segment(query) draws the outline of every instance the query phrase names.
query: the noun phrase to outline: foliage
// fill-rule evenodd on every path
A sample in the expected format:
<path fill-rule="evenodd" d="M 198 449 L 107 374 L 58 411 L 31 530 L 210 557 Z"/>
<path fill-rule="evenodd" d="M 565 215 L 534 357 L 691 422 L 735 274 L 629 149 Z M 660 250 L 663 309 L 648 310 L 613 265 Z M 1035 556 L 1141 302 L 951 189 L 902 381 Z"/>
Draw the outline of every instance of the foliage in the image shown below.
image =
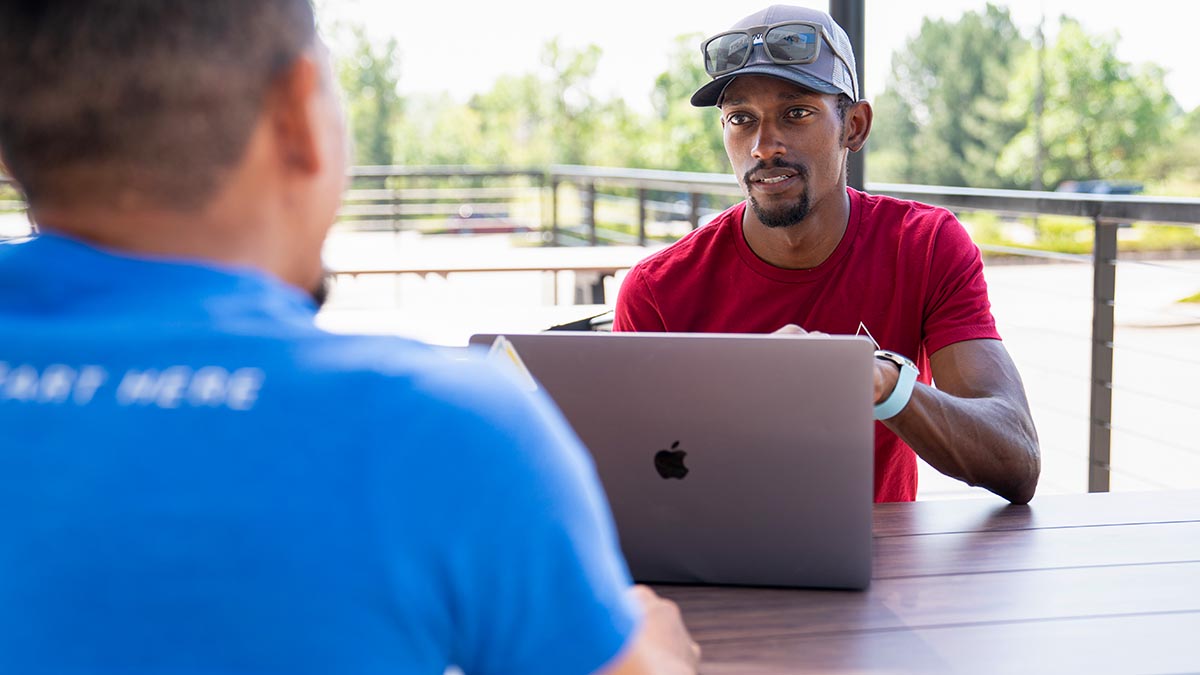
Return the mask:
<path fill-rule="evenodd" d="M 1169 125 L 1163 143 L 1148 150 L 1141 164 L 1140 176 L 1148 183 L 1147 192 L 1167 196 L 1200 196 L 1200 106 L 1188 114 L 1180 116 Z"/>
<path fill-rule="evenodd" d="M 1090 254 L 1093 249 L 1094 238 L 1093 225 L 1089 219 L 1064 216 L 1052 216 L 1005 218 L 991 212 L 966 212 L 959 215 L 974 241 L 982 247 L 993 246 L 1014 247 L 1065 253 Z M 1155 251 L 1200 251 L 1200 229 L 1190 226 L 1143 223 L 1135 223 L 1118 231 L 1120 252 Z"/>
<path fill-rule="evenodd" d="M 915 148 L 918 126 L 912 118 L 912 112 L 905 100 L 895 91 L 889 87 L 873 102 L 874 116 L 867 148 L 868 156 L 865 162 L 868 180 L 874 182 L 887 182 L 906 183 L 919 182 L 914 168 L 919 162 Z"/>
<path fill-rule="evenodd" d="M 1077 21 L 1063 16 L 1056 43 L 1047 47 L 1042 69 L 1046 104 L 1042 124 L 1045 152 L 1042 182 L 1049 187 L 1066 180 L 1129 178 L 1138 174 L 1138 169 L 1152 157 L 1151 150 L 1163 144 L 1171 118 L 1179 109 L 1166 89 L 1163 70 L 1156 66 L 1134 67 L 1116 58 L 1116 34 L 1101 36 L 1088 35 Z M 1032 180 L 1034 144 L 1034 120 L 1027 116 L 1023 128 L 1008 144 L 998 162 L 999 172 L 1013 184 L 1027 186 Z M 1032 108 L 1038 62 L 1032 53 L 1023 60 L 1013 81 L 1007 109 L 1015 117 Z"/>
<path fill-rule="evenodd" d="M 352 134 L 355 164 L 390 165 L 394 159 L 394 142 L 396 127 L 402 113 L 402 100 L 398 91 L 398 46 L 394 37 L 378 48 L 370 42 L 362 29 L 354 29 L 354 49 L 350 57 L 339 62 L 339 79 L 346 96 L 347 115 Z"/>
<path fill-rule="evenodd" d="M 892 61 L 892 78 L 876 101 L 867 168 L 871 181 L 1023 188 L 1034 186 L 1039 143 L 1035 113 L 1040 73 L 1045 112 L 1041 117 L 1041 183 L 1052 188 L 1061 181 L 1103 178 L 1141 181 L 1150 193 L 1195 196 L 1200 190 L 1200 108 L 1184 115 L 1166 90 L 1161 67 L 1129 65 L 1115 57 L 1116 35 L 1092 36 L 1071 18 L 1062 17 L 1056 39 L 1039 51 L 1015 26 L 1007 9 L 991 4 L 953 20 L 927 20 Z M 544 46 L 541 67 L 534 72 L 500 77 L 489 89 L 461 102 L 446 94 L 401 97 L 397 94 L 399 53 L 394 41 L 375 47 L 359 32 L 340 68 L 360 163 L 521 165 L 536 166 L 565 163 L 728 173 L 717 109 L 691 107 L 689 96 L 707 80 L 698 51 L 699 34 L 677 37 L 666 69 L 657 77 L 647 105 L 596 95 L 594 80 L 601 53 L 597 47 L 569 48 L 555 39 Z"/>
<path fill-rule="evenodd" d="M 875 131 L 869 145 L 868 167 L 874 180 L 960 186 L 1004 186 L 995 171 L 994 160 L 1018 125 L 1003 114 L 1008 79 L 1017 60 L 1029 51 L 1029 42 L 1020 35 L 1007 10 L 988 3 L 983 12 L 968 12 L 955 22 L 925 19 L 919 32 L 893 57 L 892 76 L 878 103 Z M 871 166 L 879 155 L 882 166 Z"/>
<path fill-rule="evenodd" d="M 727 172 L 729 168 L 719 124 L 719 112 L 715 107 L 697 108 L 690 104 L 690 95 L 710 79 L 704 69 L 696 47 L 703 39 L 698 33 L 676 37 L 674 50 L 670 56 L 668 69 L 657 77 L 652 97 L 655 112 L 652 151 L 655 167 L 672 170 L 710 172 Z"/>

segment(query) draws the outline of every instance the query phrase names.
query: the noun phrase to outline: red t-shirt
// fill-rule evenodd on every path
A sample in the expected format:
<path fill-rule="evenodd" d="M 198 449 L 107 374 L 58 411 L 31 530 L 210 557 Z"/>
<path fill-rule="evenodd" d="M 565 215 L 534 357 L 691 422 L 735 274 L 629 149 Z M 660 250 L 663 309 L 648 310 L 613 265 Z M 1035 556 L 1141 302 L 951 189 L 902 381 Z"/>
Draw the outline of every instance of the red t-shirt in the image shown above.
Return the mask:
<path fill-rule="evenodd" d="M 920 369 L 919 381 L 930 384 L 929 355 L 952 343 L 974 339 L 999 339 L 988 301 L 980 251 L 954 216 L 943 208 L 848 190 L 851 208 L 846 234 L 828 259 L 813 269 L 795 270 L 776 268 L 754 255 L 740 230 L 746 203 L 739 203 L 669 247 L 644 259 L 629 272 L 617 297 L 614 331 L 770 333 L 788 323 L 830 334 L 856 334 L 860 320 L 883 348 L 911 357 Z M 911 449 L 881 423 L 875 423 L 875 502 L 915 500 L 917 485 L 916 457 Z"/>

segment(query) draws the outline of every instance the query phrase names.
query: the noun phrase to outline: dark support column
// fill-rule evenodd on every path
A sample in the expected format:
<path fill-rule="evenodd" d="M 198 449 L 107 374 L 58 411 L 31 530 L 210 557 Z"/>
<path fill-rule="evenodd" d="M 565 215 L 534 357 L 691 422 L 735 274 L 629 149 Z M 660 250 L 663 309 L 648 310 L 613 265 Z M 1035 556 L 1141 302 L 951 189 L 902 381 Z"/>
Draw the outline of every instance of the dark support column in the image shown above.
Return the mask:
<path fill-rule="evenodd" d="M 689 198 L 689 221 L 692 229 L 694 230 L 699 227 L 699 217 L 700 195 L 696 193 L 690 193 Z"/>
<path fill-rule="evenodd" d="M 644 188 L 638 188 L 638 246 L 645 246 L 647 242 L 646 233 L 646 210 L 647 190 Z"/>
<path fill-rule="evenodd" d="M 835 21 L 843 27 L 851 41 L 855 55 L 860 100 L 866 98 L 864 83 L 865 43 L 865 15 L 864 0 L 830 0 L 829 12 Z M 865 183 L 865 156 L 866 148 L 860 151 L 849 154 L 847 185 L 861 191 Z"/>
<path fill-rule="evenodd" d="M 1114 316 L 1116 260 L 1118 255 L 1117 223 L 1103 222 L 1097 216 L 1095 223 L 1093 271 L 1094 277 L 1091 367 L 1091 385 L 1088 492 L 1107 492 L 1110 488 Z"/>

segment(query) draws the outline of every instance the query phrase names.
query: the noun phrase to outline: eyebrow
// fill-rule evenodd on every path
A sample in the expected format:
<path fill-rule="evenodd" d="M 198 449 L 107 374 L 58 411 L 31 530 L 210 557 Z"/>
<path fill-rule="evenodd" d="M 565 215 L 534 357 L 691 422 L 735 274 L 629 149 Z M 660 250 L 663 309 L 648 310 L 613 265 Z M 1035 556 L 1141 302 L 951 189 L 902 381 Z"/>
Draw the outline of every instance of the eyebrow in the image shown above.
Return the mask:
<path fill-rule="evenodd" d="M 820 93 L 812 92 L 800 91 L 798 92 L 789 92 L 781 93 L 778 97 L 779 100 L 789 101 L 810 99 L 814 97 L 819 97 Z M 744 98 L 727 98 L 721 101 L 722 108 L 729 105 L 741 105 L 746 102 Z"/>

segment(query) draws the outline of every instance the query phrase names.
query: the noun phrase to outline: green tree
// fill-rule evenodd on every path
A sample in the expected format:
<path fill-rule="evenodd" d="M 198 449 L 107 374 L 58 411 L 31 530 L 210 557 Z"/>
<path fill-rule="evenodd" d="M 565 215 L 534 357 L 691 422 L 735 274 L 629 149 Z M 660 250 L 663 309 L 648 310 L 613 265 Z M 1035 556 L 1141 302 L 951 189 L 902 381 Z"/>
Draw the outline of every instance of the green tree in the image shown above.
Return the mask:
<path fill-rule="evenodd" d="M 1117 34 L 1098 36 L 1087 34 L 1077 21 L 1063 16 L 1055 44 L 1047 46 L 1043 61 L 1045 108 L 1042 124 L 1045 152 L 1042 183 L 1050 188 L 1064 180 L 1078 179 L 1135 178 L 1153 157 L 1155 150 L 1163 144 L 1172 119 L 1178 116 L 1178 107 L 1164 85 L 1164 70 L 1154 65 L 1134 67 L 1116 57 Z M 1022 128 L 1005 147 L 999 163 L 1000 173 L 1011 183 L 1027 188 L 1033 181 L 1033 156 L 1036 149 L 1034 121 L 1024 113 L 1031 109 L 1036 90 L 1037 59 L 1026 55 L 1011 82 L 1008 111 L 1023 118 Z"/>
<path fill-rule="evenodd" d="M 1020 124 L 1003 115 L 1008 82 L 1016 61 L 1031 49 L 1028 41 L 1020 35 L 1007 9 L 988 4 L 982 12 L 968 12 L 956 21 L 924 19 L 919 34 L 908 41 L 905 48 L 893 57 L 891 80 L 879 102 L 882 113 L 902 116 L 893 122 L 877 114 L 878 125 L 870 140 L 869 151 L 884 158 L 879 169 L 871 168 L 872 179 L 963 186 L 1002 186 L 994 161 Z"/>
<path fill-rule="evenodd" d="M 917 182 L 914 173 L 916 163 L 914 141 L 918 134 L 918 128 L 913 119 L 913 113 L 905 99 L 889 88 L 884 91 L 873 103 L 874 116 L 872 130 L 867 144 L 868 159 L 866 163 L 867 179 L 872 182 L 887 182 L 908 183 Z"/>
<path fill-rule="evenodd" d="M 504 76 L 498 79 L 489 91 L 472 97 L 468 106 L 478 117 L 479 133 L 477 149 L 482 156 L 482 163 L 494 165 L 528 165 L 541 166 L 554 161 L 553 137 L 555 133 L 550 124 L 552 112 L 546 84 L 535 73 L 516 76 Z"/>
<path fill-rule="evenodd" d="M 549 72 L 548 83 L 550 116 L 548 120 L 554 146 L 553 160 L 569 164 L 587 164 L 595 152 L 593 147 L 598 140 L 597 134 L 599 118 L 598 102 L 592 91 L 591 85 L 602 51 L 597 45 L 589 45 L 581 50 L 565 49 L 556 37 L 543 47 L 542 62 Z"/>
<path fill-rule="evenodd" d="M 652 99 L 655 115 L 651 128 L 652 141 L 647 146 L 649 163 L 656 168 L 685 171 L 726 172 L 730 170 L 723 143 L 718 110 L 712 107 L 696 109 L 689 101 L 692 94 L 710 79 L 704 69 L 698 47 L 702 39 L 700 33 L 676 37 L 674 50 L 669 57 L 668 69 L 656 78 Z"/>
<path fill-rule="evenodd" d="M 1200 106 L 1190 112 L 1175 119 L 1168 128 L 1163 143 L 1149 152 L 1142 164 L 1139 176 L 1151 184 L 1146 191 L 1161 195 L 1194 196 L 1200 193 Z"/>
<path fill-rule="evenodd" d="M 373 45 L 360 27 L 353 30 L 354 46 L 349 56 L 339 62 L 339 79 L 345 94 L 348 120 L 352 133 L 355 163 L 365 165 L 389 165 L 395 162 L 395 133 L 403 112 L 403 101 L 398 91 L 399 65 L 398 47 L 395 39 L 390 39 L 382 46 Z"/>

